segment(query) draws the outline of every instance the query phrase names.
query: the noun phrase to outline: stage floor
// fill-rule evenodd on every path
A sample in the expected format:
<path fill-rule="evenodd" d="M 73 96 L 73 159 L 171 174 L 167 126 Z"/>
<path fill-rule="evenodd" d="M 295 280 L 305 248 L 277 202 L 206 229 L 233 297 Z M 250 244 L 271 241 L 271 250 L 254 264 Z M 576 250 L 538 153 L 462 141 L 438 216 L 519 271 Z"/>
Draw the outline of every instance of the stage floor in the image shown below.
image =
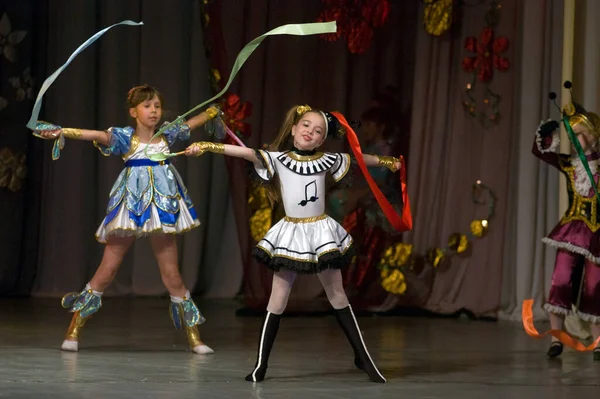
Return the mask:
<path fill-rule="evenodd" d="M 102 309 L 89 321 L 84 330 L 79 353 L 65 353 L 59 349 L 71 316 L 61 308 L 58 300 L 0 299 L 0 398 L 88 398 L 92 399 L 173 398 L 281 399 L 390 398 L 458 398 L 462 399 L 529 398 L 597 398 L 600 393 L 600 362 L 593 362 L 591 353 L 576 353 L 567 349 L 561 360 L 549 361 L 544 356 L 548 344 L 528 338 L 519 324 L 449 319 L 382 317 L 360 317 L 359 321 L 371 354 L 388 380 L 386 385 L 370 383 L 365 374 L 353 367 L 351 349 L 333 317 L 288 317 L 282 319 L 278 337 L 273 349 L 266 381 L 257 384 L 247 383 L 243 378 L 253 368 L 261 319 L 256 317 L 235 317 L 239 304 L 232 302 L 199 302 L 208 320 L 200 329 L 203 340 L 217 351 L 214 355 L 196 355 L 188 352 L 184 334 L 173 329 L 168 313 L 166 299 L 118 299 L 106 298 Z"/>

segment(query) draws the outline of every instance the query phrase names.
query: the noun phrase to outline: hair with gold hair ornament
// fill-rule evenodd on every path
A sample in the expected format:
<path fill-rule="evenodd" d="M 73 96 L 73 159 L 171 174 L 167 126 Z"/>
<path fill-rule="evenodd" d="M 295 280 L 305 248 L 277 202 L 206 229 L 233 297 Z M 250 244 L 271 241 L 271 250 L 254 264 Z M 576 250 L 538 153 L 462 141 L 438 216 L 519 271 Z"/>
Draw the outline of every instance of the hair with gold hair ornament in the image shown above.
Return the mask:
<path fill-rule="evenodd" d="M 567 89 L 569 90 L 571 98 L 569 102 L 563 107 L 562 111 L 563 117 L 567 118 L 571 126 L 574 127 L 574 124 L 583 123 L 595 137 L 600 137 L 600 126 L 597 125 L 597 119 L 580 104 L 574 101 L 573 102 L 572 86 L 572 82 L 566 80 L 563 85 Z M 556 94 L 551 93 L 551 98 L 552 99 L 556 98 Z M 552 96 L 554 94 L 554 98 Z"/>
<path fill-rule="evenodd" d="M 335 138 L 339 138 L 344 136 L 346 132 L 344 128 L 340 124 L 338 120 L 330 112 L 318 110 L 314 109 L 308 105 L 301 105 L 296 108 L 296 115 L 301 116 L 308 112 L 314 112 L 322 115 L 325 121 L 326 127 L 325 125 L 326 132 L 325 137 L 332 136 Z"/>
<path fill-rule="evenodd" d="M 586 173 L 594 190 L 599 206 L 600 204 L 600 194 L 595 180 L 590 168 L 585 154 L 582 147 L 573 130 L 573 123 L 578 119 L 577 123 L 584 123 L 591 133 L 598 138 L 600 134 L 599 126 L 593 122 L 599 119 L 596 114 L 588 113 L 583 106 L 573 101 L 572 90 L 571 92 L 572 84 L 570 81 L 565 81 L 564 86 L 571 93 L 571 101 L 564 106 L 562 111 L 556 102 L 556 93 L 553 92 L 549 93 L 549 97 L 557 108 L 562 112 L 562 121 L 570 141 L 583 165 Z M 545 124 L 551 125 L 552 121 Z"/>
<path fill-rule="evenodd" d="M 297 115 L 301 116 L 302 115 L 309 111 L 313 110 L 312 109 L 310 106 L 306 105 L 301 105 L 297 107 L 296 111 Z"/>

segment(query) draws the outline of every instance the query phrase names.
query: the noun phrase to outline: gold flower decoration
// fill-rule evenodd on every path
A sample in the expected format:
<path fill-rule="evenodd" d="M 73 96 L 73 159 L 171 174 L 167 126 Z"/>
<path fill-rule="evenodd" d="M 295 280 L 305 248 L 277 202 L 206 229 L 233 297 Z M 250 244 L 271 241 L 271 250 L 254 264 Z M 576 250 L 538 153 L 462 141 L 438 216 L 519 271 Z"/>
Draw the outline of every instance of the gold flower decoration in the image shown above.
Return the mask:
<path fill-rule="evenodd" d="M 22 189 L 24 180 L 27 174 L 27 168 L 25 163 L 26 159 L 25 154 L 15 153 L 9 148 L 4 148 L 0 150 L 0 188 L 7 188 L 11 191 L 16 192 Z"/>
<path fill-rule="evenodd" d="M 398 269 L 383 269 L 381 272 L 382 286 L 386 291 L 390 293 L 399 295 L 405 293 L 407 286 L 404 274 Z"/>
<path fill-rule="evenodd" d="M 12 28 L 10 20 L 7 14 L 5 12 L 0 19 L 0 50 L 7 60 L 15 63 L 17 56 L 16 46 L 23 40 L 27 33 L 26 31 L 12 31 Z"/>
<path fill-rule="evenodd" d="M 301 105 L 297 107 L 296 111 L 297 115 L 302 115 L 307 112 L 310 111 L 311 111 L 311 107 L 307 105 Z"/>
<path fill-rule="evenodd" d="M 8 79 L 10 84 L 16 89 L 16 93 L 17 101 L 22 101 L 26 99 L 33 99 L 33 86 L 34 82 L 31 73 L 30 68 L 26 68 L 22 73 L 20 77 L 12 77 Z"/>

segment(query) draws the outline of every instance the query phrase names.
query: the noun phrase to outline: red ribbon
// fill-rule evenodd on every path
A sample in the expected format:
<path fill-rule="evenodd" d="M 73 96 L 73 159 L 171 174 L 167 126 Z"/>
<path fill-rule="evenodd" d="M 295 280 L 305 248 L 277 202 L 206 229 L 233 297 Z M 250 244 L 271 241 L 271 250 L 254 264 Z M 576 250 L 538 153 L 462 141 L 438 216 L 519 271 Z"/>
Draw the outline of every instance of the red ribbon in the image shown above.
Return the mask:
<path fill-rule="evenodd" d="M 357 161 L 361 171 L 378 203 L 388 220 L 395 229 L 400 232 L 405 231 L 412 230 L 412 217 L 406 183 L 406 169 L 404 160 L 402 156 L 399 157 L 401 167 L 399 173 L 401 185 L 403 207 L 402 216 L 398 214 L 379 188 L 368 171 L 367 167 L 364 161 L 363 154 L 356 134 L 343 115 L 337 112 L 330 113 L 335 116 L 346 130 L 346 134 L 352 151 Z"/>

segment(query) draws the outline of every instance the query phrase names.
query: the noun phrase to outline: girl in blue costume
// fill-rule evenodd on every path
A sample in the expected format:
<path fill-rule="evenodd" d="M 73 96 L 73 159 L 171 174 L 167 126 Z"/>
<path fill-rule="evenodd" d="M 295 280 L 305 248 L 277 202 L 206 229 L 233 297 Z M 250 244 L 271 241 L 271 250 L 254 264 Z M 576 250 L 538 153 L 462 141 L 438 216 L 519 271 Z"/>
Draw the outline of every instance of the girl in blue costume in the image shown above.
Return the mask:
<path fill-rule="evenodd" d="M 185 329 L 191 351 L 201 354 L 213 353 L 212 349 L 201 341 L 197 326 L 205 321 L 184 285 L 178 267 L 178 254 L 175 235 L 192 229 L 200 225 L 195 209 L 180 175 L 168 161 L 160 162 L 151 161 L 146 154 L 168 153 L 169 147 L 178 140 L 188 140 L 192 129 L 201 126 L 218 114 L 218 108 L 212 107 L 185 122 L 178 123 L 164 131 L 163 135 L 150 142 L 161 119 L 163 98 L 156 89 L 146 85 L 131 88 L 127 100 L 130 115 L 135 121 L 135 127 L 113 127 L 104 131 L 64 128 L 39 121 L 36 132 L 44 138 L 55 139 L 61 134 L 67 138 L 92 141 L 102 154 L 121 156 L 125 162 L 125 168 L 120 174 L 111 190 L 107 210 L 107 214 L 96 233 L 97 240 L 106 245 L 101 263 L 94 276 L 81 292 L 70 292 L 62 298 L 62 306 L 74 313 L 61 349 L 68 351 L 77 351 L 80 333 L 87 320 L 100 309 L 102 293 L 111 283 L 127 251 L 137 238 L 148 235 L 159 266 L 162 280 L 171 297 L 170 313 L 176 328 Z"/>

